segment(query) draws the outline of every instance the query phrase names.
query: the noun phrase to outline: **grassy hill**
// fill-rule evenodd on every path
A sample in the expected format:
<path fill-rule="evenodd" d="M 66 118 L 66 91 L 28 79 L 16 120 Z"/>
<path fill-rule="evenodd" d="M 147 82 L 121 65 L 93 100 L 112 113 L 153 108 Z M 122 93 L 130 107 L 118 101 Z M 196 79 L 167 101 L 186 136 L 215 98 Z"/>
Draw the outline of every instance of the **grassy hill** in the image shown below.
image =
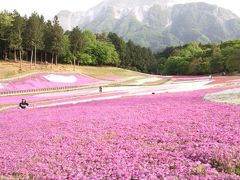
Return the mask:
<path fill-rule="evenodd" d="M 26 76 L 30 74 L 37 73 L 45 72 L 50 73 L 54 72 L 75 73 L 80 73 L 89 76 L 101 79 L 103 78 L 114 77 L 125 78 L 134 76 L 143 77 L 148 75 L 137 72 L 123 69 L 114 67 L 106 67 L 84 66 L 76 66 L 75 71 L 73 65 L 62 65 L 64 64 L 55 65 L 47 64 L 49 65 L 41 64 L 37 64 L 36 66 L 32 66 L 32 68 L 30 68 L 30 63 L 28 62 L 23 62 L 22 66 L 22 70 L 19 69 L 19 62 L 9 61 L 0 61 L 0 80 L 4 80 L 8 79 L 21 77 Z"/>

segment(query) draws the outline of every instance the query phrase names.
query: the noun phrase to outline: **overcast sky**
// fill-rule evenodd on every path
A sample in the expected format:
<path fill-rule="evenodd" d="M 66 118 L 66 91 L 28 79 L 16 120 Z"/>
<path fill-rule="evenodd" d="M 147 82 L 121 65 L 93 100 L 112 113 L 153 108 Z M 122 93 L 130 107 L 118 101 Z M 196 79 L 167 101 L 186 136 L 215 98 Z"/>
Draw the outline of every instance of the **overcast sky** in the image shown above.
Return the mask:
<path fill-rule="evenodd" d="M 44 15 L 46 19 L 52 19 L 60 10 L 81 11 L 85 11 L 101 2 L 103 0 L 0 0 L 0 10 L 4 10 L 5 9 L 11 11 L 15 9 L 23 15 L 25 14 L 30 15 L 31 13 L 35 11 L 39 13 Z M 201 0 L 212 4 L 216 4 L 222 7 L 227 8 L 231 10 L 240 16 L 240 1 L 236 0 Z M 175 1 L 182 2 L 188 2 L 192 1 L 197 2 L 200 0 L 177 0 Z"/>

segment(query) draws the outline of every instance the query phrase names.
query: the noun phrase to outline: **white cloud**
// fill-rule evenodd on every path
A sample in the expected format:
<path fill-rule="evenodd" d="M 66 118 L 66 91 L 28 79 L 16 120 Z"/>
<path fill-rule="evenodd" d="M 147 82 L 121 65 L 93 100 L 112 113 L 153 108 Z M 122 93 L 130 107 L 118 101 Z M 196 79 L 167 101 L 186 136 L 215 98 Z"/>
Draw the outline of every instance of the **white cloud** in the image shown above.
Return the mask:
<path fill-rule="evenodd" d="M 102 0 L 66 0 L 68 1 L 62 0 L 0 0 L 0 10 L 4 10 L 5 9 L 11 11 L 15 9 L 20 13 L 23 15 L 25 14 L 29 15 L 33 12 L 35 11 L 39 13 L 44 15 L 46 19 L 51 19 L 61 10 L 80 11 L 84 11 L 98 4 Z"/>

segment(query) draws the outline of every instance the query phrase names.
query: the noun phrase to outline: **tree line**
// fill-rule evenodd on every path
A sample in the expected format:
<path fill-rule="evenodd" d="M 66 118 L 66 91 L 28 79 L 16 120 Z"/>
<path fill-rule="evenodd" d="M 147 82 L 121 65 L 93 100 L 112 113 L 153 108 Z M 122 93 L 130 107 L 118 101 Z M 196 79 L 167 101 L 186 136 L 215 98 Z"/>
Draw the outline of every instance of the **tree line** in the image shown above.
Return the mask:
<path fill-rule="evenodd" d="M 182 46 L 176 47 L 168 47 L 162 52 L 155 55 L 157 59 L 158 68 L 160 74 L 179 75 L 195 75 L 218 74 L 236 74 L 240 73 L 240 40 L 232 40 L 230 41 L 223 42 L 216 44 L 206 44 L 204 45 L 196 42 L 192 42 Z"/>
<path fill-rule="evenodd" d="M 47 62 L 53 64 L 64 63 L 82 65 L 91 65 L 100 66 L 105 65 L 122 67 L 144 72 L 150 72 L 154 73 L 154 63 L 156 63 L 154 55 L 150 49 L 141 47 L 136 45 L 131 41 L 126 42 L 120 37 L 113 33 L 108 33 L 95 34 L 88 30 L 82 30 L 78 27 L 73 28 L 73 30 L 64 32 L 64 31 L 60 25 L 57 17 L 55 17 L 53 21 L 45 21 L 44 17 L 35 12 L 31 14 L 31 17 L 21 16 L 16 10 L 11 12 L 6 11 L 0 12 L 0 59 L 13 59 L 21 64 L 22 60 L 30 61 L 31 67 L 39 63 L 45 63 Z"/>
<path fill-rule="evenodd" d="M 0 14 L 0 59 L 13 59 L 20 62 L 20 69 L 22 60 L 30 61 L 31 67 L 39 63 L 49 63 L 53 64 L 64 63 L 78 65 L 83 65 L 102 66 L 104 65 L 120 67 L 142 72 L 155 74 L 174 75 L 197 75 L 227 73 L 240 73 L 240 40 L 227 41 L 216 44 L 201 44 L 196 42 L 192 42 L 182 46 L 174 47 L 169 47 L 161 52 L 155 54 L 148 48 L 139 46 L 130 40 L 126 41 L 114 33 L 105 33 L 95 34 L 88 30 L 81 30 L 78 26 L 69 31 L 64 32 L 56 16 L 53 21 L 45 21 L 44 17 L 34 12 L 30 17 L 22 16 L 16 11 L 11 12 L 3 11 Z"/>

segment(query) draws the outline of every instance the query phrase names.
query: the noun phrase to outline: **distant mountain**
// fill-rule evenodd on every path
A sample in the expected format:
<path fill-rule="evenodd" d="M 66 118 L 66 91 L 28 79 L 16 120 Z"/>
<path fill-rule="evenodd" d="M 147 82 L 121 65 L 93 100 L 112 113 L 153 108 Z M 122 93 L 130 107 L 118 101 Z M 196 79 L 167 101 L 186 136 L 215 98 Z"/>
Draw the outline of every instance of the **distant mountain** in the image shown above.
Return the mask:
<path fill-rule="evenodd" d="M 114 32 L 126 39 L 131 39 L 136 43 L 142 46 L 149 47 L 156 51 L 167 46 L 173 46 L 183 44 L 192 41 L 198 41 L 202 43 L 217 42 L 231 39 L 240 38 L 240 18 L 229 10 L 205 3 L 176 4 L 171 0 L 120 0 L 106 0 L 95 7 L 85 12 L 77 12 L 61 11 L 58 15 L 60 23 L 65 30 L 69 30 L 76 26 L 85 29 L 89 29 L 95 32 Z"/>
<path fill-rule="evenodd" d="M 184 43 L 197 40 L 203 43 L 213 42 L 217 42 L 229 39 L 240 38 L 240 19 L 234 14 L 230 11 L 222 8 L 204 3 L 190 3 L 192 4 L 176 5 L 172 8 L 172 25 L 170 28 L 170 32 L 177 37 Z M 233 32 L 237 30 L 239 33 Z"/>

